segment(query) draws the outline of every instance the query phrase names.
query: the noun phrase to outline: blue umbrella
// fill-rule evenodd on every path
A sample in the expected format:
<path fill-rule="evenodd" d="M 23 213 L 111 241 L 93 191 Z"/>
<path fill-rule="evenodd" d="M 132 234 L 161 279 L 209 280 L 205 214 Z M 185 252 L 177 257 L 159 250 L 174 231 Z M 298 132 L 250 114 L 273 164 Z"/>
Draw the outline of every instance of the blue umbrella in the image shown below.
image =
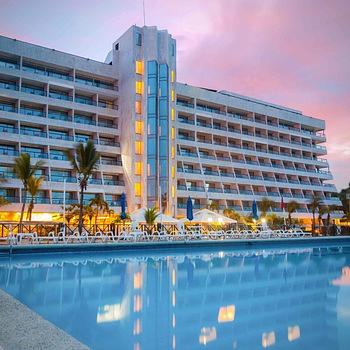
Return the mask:
<path fill-rule="evenodd" d="M 254 219 L 258 219 L 258 209 L 256 201 L 254 200 L 252 204 L 252 216 Z"/>
<path fill-rule="evenodd" d="M 186 215 L 188 220 L 191 221 L 193 220 L 193 205 L 191 197 L 189 196 L 187 200 Z"/>
<path fill-rule="evenodd" d="M 121 212 L 120 217 L 122 220 L 126 219 L 126 197 L 125 193 L 122 193 L 121 196 Z"/>

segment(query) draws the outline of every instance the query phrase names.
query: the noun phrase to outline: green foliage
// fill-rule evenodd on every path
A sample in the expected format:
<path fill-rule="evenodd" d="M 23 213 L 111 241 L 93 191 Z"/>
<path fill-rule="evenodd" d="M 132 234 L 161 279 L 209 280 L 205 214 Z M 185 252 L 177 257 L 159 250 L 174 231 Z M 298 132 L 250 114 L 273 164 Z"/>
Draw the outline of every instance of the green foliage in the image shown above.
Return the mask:
<path fill-rule="evenodd" d="M 34 200 L 41 186 L 44 179 L 44 177 L 40 176 L 41 177 L 36 177 L 33 175 L 28 179 L 27 186 L 28 186 L 27 190 L 31 197 L 30 202 L 28 207 L 27 216 L 27 220 L 31 221 L 32 213 L 32 212 L 34 208 Z"/>
<path fill-rule="evenodd" d="M 289 226 L 290 225 L 292 225 L 292 219 L 291 215 L 300 207 L 299 203 L 296 201 L 293 200 L 287 203 L 286 204 L 286 209 L 288 213 Z"/>
<path fill-rule="evenodd" d="M 147 226 L 153 226 L 156 220 L 159 215 L 158 210 L 156 207 L 152 207 L 154 208 L 149 208 L 145 210 L 144 216 L 145 220 Z"/>
<path fill-rule="evenodd" d="M 272 210 L 276 203 L 273 201 L 265 197 L 260 201 L 259 200 L 258 205 L 260 212 L 261 210 L 261 216 L 266 216 L 266 213 L 271 210 Z"/>
<path fill-rule="evenodd" d="M 228 209 L 224 209 L 223 214 L 227 217 L 237 221 L 238 224 L 245 224 L 245 220 L 243 216 L 234 210 L 232 209 L 230 209 L 226 208 Z"/>

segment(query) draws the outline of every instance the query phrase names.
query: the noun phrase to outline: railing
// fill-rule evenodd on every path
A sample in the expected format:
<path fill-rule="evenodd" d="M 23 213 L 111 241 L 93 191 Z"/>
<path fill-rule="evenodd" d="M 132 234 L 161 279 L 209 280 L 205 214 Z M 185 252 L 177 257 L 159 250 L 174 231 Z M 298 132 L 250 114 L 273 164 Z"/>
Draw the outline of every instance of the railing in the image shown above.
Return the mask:
<path fill-rule="evenodd" d="M 49 138 L 52 139 L 62 140 L 69 141 L 74 141 L 74 138 L 72 136 L 61 134 L 55 134 L 49 133 Z"/>
<path fill-rule="evenodd" d="M 9 133 L 14 133 L 18 134 L 19 129 L 14 127 L 11 125 L 6 126 L 2 125 L 0 125 L 0 132 Z"/>
<path fill-rule="evenodd" d="M 58 120 L 71 122 L 72 120 L 72 118 L 66 114 L 56 113 L 49 112 L 48 114 L 48 118 Z"/>
<path fill-rule="evenodd" d="M 190 108 L 194 108 L 194 104 L 182 101 L 177 101 L 176 104 L 182 106 Z"/>
<path fill-rule="evenodd" d="M 47 134 L 46 132 L 30 130 L 26 129 L 20 129 L 20 134 L 25 135 L 33 136 L 38 137 L 47 138 Z"/>

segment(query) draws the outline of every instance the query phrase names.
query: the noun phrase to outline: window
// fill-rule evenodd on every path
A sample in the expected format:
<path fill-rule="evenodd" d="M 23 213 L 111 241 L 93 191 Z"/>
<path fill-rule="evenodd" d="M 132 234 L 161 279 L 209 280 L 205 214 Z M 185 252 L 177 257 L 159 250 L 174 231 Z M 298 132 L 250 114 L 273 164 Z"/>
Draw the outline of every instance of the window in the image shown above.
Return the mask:
<path fill-rule="evenodd" d="M 142 162 L 135 162 L 135 175 L 141 175 L 142 173 Z"/>
<path fill-rule="evenodd" d="M 135 152 L 137 155 L 141 155 L 143 152 L 142 153 L 143 149 L 143 145 L 141 141 L 135 141 Z"/>
<path fill-rule="evenodd" d="M 172 44 L 171 50 L 172 52 L 171 51 L 173 57 L 174 55 L 175 57 L 175 44 Z"/>
<path fill-rule="evenodd" d="M 135 111 L 137 114 L 141 114 L 142 112 L 142 106 L 141 101 L 136 101 L 135 104 Z"/>
<path fill-rule="evenodd" d="M 171 82 L 174 83 L 175 81 L 175 71 L 173 70 L 171 70 Z"/>
<path fill-rule="evenodd" d="M 175 157 L 175 148 L 176 147 L 172 146 L 171 151 L 171 156 L 173 160 Z"/>
<path fill-rule="evenodd" d="M 136 60 L 135 65 L 135 71 L 138 75 L 139 74 L 143 75 L 144 72 L 143 67 L 143 61 L 140 61 Z"/>
<path fill-rule="evenodd" d="M 174 121 L 175 119 L 175 111 L 173 107 L 171 110 L 171 120 Z"/>
<path fill-rule="evenodd" d="M 143 122 L 141 121 L 136 121 L 135 124 L 135 133 L 138 134 L 142 134 L 143 132 Z"/>
<path fill-rule="evenodd" d="M 135 81 L 135 90 L 136 94 L 141 94 L 142 96 L 143 92 L 143 82 L 141 81 Z"/>
<path fill-rule="evenodd" d="M 141 33 L 136 33 L 136 44 L 137 46 L 141 46 L 142 44 L 142 37 Z"/>
<path fill-rule="evenodd" d="M 115 50 L 118 51 L 119 49 L 119 44 L 118 42 L 115 46 Z"/>
<path fill-rule="evenodd" d="M 175 166 L 172 166 L 171 171 L 172 177 L 174 180 L 175 176 Z"/>
<path fill-rule="evenodd" d="M 172 88 L 171 95 L 171 99 L 173 103 L 175 100 L 175 92 Z"/>
<path fill-rule="evenodd" d="M 136 182 L 134 185 L 134 188 L 135 196 L 140 197 L 141 195 L 141 183 Z"/>
<path fill-rule="evenodd" d="M 171 136 L 174 141 L 175 138 L 175 129 L 176 128 L 172 127 L 171 132 Z"/>
<path fill-rule="evenodd" d="M 175 187 L 176 186 L 172 185 L 172 198 L 175 198 Z"/>

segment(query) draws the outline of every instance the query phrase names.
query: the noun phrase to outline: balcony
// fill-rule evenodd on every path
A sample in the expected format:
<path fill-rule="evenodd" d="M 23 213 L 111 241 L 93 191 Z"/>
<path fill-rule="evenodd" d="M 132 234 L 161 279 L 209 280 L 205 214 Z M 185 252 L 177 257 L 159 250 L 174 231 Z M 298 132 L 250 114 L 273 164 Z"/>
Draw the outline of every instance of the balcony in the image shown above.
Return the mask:
<path fill-rule="evenodd" d="M 58 154 L 52 153 L 52 150 L 51 153 L 49 155 L 49 159 L 56 160 L 64 161 L 68 161 L 68 159 L 67 155 L 63 154 Z"/>
<path fill-rule="evenodd" d="M 52 139 L 61 140 L 70 141 L 74 141 L 73 137 L 68 135 L 64 134 L 53 133 L 49 132 L 49 138 Z"/>
<path fill-rule="evenodd" d="M 196 107 L 199 110 L 205 111 L 211 113 L 219 114 L 224 115 L 226 115 L 226 112 L 222 111 L 218 109 L 209 107 L 204 105 L 197 104 Z"/>
<path fill-rule="evenodd" d="M 18 91 L 18 87 L 16 83 L 15 82 L 5 81 L 0 81 L 0 88 L 2 89 L 9 90 Z"/>
<path fill-rule="evenodd" d="M 37 152 L 25 151 L 25 150 L 21 152 L 26 153 L 28 153 L 32 158 L 47 159 L 48 159 L 48 153 L 41 152 Z"/>
<path fill-rule="evenodd" d="M 42 109 L 38 109 L 26 107 L 21 107 L 20 110 L 20 114 L 33 116 L 40 117 L 46 117 L 46 115 L 43 111 Z"/>
<path fill-rule="evenodd" d="M 116 147 L 120 147 L 120 143 L 116 141 L 112 140 L 106 140 L 100 139 L 99 141 L 99 145 L 102 145 Z"/>
<path fill-rule="evenodd" d="M 221 188 L 209 187 L 207 188 L 207 192 L 212 193 L 222 193 L 223 191 Z"/>
<path fill-rule="evenodd" d="M 224 188 L 224 193 L 233 194 L 238 194 L 238 191 L 236 189 Z"/>
<path fill-rule="evenodd" d="M 207 154 L 201 154 L 200 152 L 200 158 L 205 159 L 209 159 L 216 160 L 215 156 Z"/>
<path fill-rule="evenodd" d="M 22 69 L 24 71 L 30 72 L 31 73 L 43 75 L 55 78 L 66 80 L 73 80 L 73 78 L 67 73 L 52 69 L 41 66 L 37 66 L 29 64 L 24 63 Z"/>
<path fill-rule="evenodd" d="M 98 185 L 102 185 L 102 179 L 92 178 L 91 177 L 88 181 L 88 184 Z"/>
<path fill-rule="evenodd" d="M 47 138 L 47 133 L 42 131 L 33 130 L 27 129 L 22 129 L 24 128 L 20 129 L 20 134 L 23 135 L 33 136 L 38 137 Z"/>
<path fill-rule="evenodd" d="M 100 164 L 105 165 L 111 165 L 122 166 L 122 161 L 113 159 L 101 159 Z"/>
<path fill-rule="evenodd" d="M 61 112 L 63 113 L 57 112 L 51 112 L 49 109 L 48 118 L 58 120 L 71 122 L 72 120 L 72 119 L 68 114 Z"/>
<path fill-rule="evenodd" d="M 187 203 L 177 203 L 177 208 L 182 209 L 186 209 L 187 207 Z M 194 205 L 193 203 L 193 208 L 196 209 L 200 209 L 200 204 L 195 203 Z"/>
<path fill-rule="evenodd" d="M 178 152 L 178 155 L 181 156 L 189 157 L 198 158 L 198 154 L 193 152 L 189 152 L 181 151 L 181 153 Z"/>
<path fill-rule="evenodd" d="M 218 171 L 208 170 L 203 170 L 204 175 L 219 176 L 219 172 Z"/>
<path fill-rule="evenodd" d="M 91 98 L 76 95 L 74 101 L 77 103 L 88 105 L 96 106 L 96 101 L 92 101 L 94 100 Z"/>
<path fill-rule="evenodd" d="M 240 195 L 241 194 L 248 195 L 253 195 L 253 191 L 249 190 L 239 190 Z"/>
<path fill-rule="evenodd" d="M 193 125 L 196 123 L 192 120 L 185 119 L 179 118 L 178 117 L 178 121 L 181 123 Z"/>
<path fill-rule="evenodd" d="M 194 108 L 194 104 L 184 101 L 177 101 L 176 104 L 180 106 L 183 106 L 189 108 Z"/>
<path fill-rule="evenodd" d="M 269 192 L 268 190 L 267 195 L 268 196 L 277 197 L 281 197 L 280 196 L 279 192 Z"/>
<path fill-rule="evenodd" d="M 16 150 L 12 149 L 6 149 L 0 148 L 0 155 L 13 156 L 18 156 L 19 154 L 20 153 Z"/>
<path fill-rule="evenodd" d="M 82 77 L 76 76 L 75 81 L 75 82 L 79 84 L 91 86 L 104 89 L 114 90 L 118 90 L 119 89 L 115 88 L 113 83 L 105 82 L 95 79 L 84 78 Z"/>
<path fill-rule="evenodd" d="M 66 181 L 68 183 L 77 183 L 77 179 L 76 177 L 61 175 L 51 175 L 51 181 L 54 182 L 62 182 Z"/>
<path fill-rule="evenodd" d="M 1 125 L 0 123 L 0 132 L 7 133 L 18 134 L 19 129 L 11 125 Z"/>
<path fill-rule="evenodd" d="M 71 95 L 70 97 L 68 93 L 59 92 L 55 91 L 56 92 L 49 92 L 49 97 L 52 98 L 62 100 L 69 101 L 73 101 L 73 99 Z"/>
<path fill-rule="evenodd" d="M 17 108 L 14 105 L 5 103 L 0 103 L 0 111 L 11 112 L 17 112 Z"/>
<path fill-rule="evenodd" d="M 22 92 L 35 95 L 42 96 L 46 96 L 46 91 L 44 89 L 33 86 L 27 85 L 22 85 L 21 89 L 21 93 Z"/>
<path fill-rule="evenodd" d="M 104 180 L 103 179 L 104 185 L 111 186 L 124 186 L 124 181 L 118 180 L 105 179 Z"/>
<path fill-rule="evenodd" d="M 195 138 L 192 136 L 185 135 L 181 134 L 179 134 L 178 137 L 179 139 L 189 141 L 195 141 Z"/>
<path fill-rule="evenodd" d="M 19 65 L 16 63 L 10 60 L 9 60 L 2 58 L 0 60 L 0 68 L 13 69 L 19 69 Z"/>

